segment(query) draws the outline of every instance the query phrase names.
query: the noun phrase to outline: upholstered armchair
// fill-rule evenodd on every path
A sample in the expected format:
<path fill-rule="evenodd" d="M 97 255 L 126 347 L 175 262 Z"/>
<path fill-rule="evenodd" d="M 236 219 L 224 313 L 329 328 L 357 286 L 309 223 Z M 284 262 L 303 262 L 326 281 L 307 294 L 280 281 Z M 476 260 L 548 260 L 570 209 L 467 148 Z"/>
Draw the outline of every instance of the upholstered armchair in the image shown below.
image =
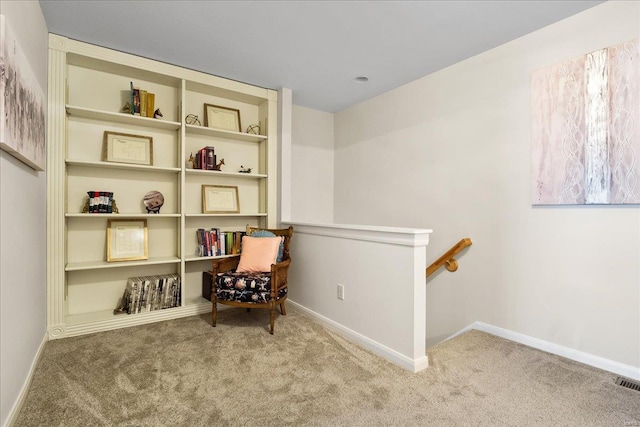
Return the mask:
<path fill-rule="evenodd" d="M 268 309 L 270 316 L 270 334 L 274 334 L 275 309 L 278 305 L 282 315 L 286 315 L 285 302 L 287 298 L 288 288 L 287 276 L 289 266 L 291 262 L 289 251 L 290 242 L 293 234 L 293 226 L 286 229 L 263 229 L 247 226 L 247 235 L 243 237 L 241 257 L 234 257 L 219 259 L 212 261 L 211 277 L 212 324 L 214 328 L 217 323 L 217 303 L 223 304 L 235 307 Z"/>

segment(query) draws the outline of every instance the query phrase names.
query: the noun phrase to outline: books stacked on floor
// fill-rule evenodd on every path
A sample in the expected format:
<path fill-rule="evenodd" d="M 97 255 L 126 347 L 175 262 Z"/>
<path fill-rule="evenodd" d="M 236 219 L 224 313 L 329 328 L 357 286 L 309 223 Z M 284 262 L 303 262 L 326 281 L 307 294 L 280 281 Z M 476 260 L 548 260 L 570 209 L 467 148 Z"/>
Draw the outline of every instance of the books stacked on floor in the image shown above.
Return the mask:
<path fill-rule="evenodd" d="M 197 248 L 197 256 L 212 256 L 235 255 L 241 253 L 241 246 L 242 236 L 246 235 L 246 232 L 242 231 L 222 231 L 218 228 L 211 228 L 210 230 L 200 229 L 196 231 L 198 245 Z"/>
<path fill-rule="evenodd" d="M 208 170 L 216 170 L 217 160 L 215 153 L 215 148 L 212 146 L 206 146 L 197 151 L 195 158 L 195 169 Z"/>
<path fill-rule="evenodd" d="M 169 308 L 181 306 L 181 283 L 179 274 L 175 273 L 173 274 L 133 277 L 128 278 L 125 290 L 118 307 L 114 310 L 114 314 L 125 313 L 130 314 L 154 311 Z"/>

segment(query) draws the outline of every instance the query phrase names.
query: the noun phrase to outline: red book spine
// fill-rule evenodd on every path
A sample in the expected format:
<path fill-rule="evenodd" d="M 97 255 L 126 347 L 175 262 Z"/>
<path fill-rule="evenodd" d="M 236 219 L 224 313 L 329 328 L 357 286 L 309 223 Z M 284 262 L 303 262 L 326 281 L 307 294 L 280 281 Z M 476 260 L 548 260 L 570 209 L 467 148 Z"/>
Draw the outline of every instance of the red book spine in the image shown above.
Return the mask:
<path fill-rule="evenodd" d="M 200 169 L 205 170 L 207 169 L 207 165 L 206 150 L 205 148 L 201 149 L 200 149 L 198 153 L 200 158 Z"/>

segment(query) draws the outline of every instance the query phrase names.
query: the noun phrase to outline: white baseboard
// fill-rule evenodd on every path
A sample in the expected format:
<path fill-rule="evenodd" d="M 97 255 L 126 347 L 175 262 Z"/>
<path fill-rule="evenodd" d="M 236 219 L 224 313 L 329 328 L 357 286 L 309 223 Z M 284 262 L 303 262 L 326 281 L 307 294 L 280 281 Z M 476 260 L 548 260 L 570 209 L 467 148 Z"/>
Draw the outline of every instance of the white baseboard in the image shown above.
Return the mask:
<path fill-rule="evenodd" d="M 40 359 L 43 350 L 48 339 L 47 333 L 45 333 L 30 367 L 23 385 L 17 398 L 10 412 L 4 425 L 4 427 L 10 427 L 14 425 L 16 421 L 25 399 L 31 383 L 33 375 Z"/>
<path fill-rule="evenodd" d="M 395 364 L 414 373 L 423 370 L 428 367 L 428 358 L 426 355 L 417 359 L 412 359 L 365 336 L 321 315 L 289 299 L 288 298 L 287 303 L 292 305 L 294 309 L 304 314 L 313 319 L 327 328 L 356 343 Z"/>
<path fill-rule="evenodd" d="M 605 370 L 635 380 L 640 380 L 640 368 L 635 367 L 617 362 L 567 347 L 529 336 L 480 322 L 475 322 L 448 338 L 449 339 L 468 331 L 474 329 L 478 330 L 546 352 L 600 369 Z"/>

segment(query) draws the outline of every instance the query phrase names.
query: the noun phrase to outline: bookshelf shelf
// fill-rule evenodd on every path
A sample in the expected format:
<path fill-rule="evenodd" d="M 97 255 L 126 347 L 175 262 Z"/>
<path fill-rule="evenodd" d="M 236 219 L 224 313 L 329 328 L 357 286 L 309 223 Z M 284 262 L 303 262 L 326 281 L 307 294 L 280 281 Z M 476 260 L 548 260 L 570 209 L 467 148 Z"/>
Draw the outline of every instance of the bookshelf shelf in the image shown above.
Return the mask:
<path fill-rule="evenodd" d="M 233 255 L 213 256 L 200 256 L 192 255 L 194 256 L 189 256 L 185 257 L 185 262 L 205 261 L 207 260 L 220 259 L 225 258 L 236 257 L 240 255 Z"/>
<path fill-rule="evenodd" d="M 140 165 L 119 163 L 84 161 L 80 160 L 66 159 L 66 165 L 71 166 L 97 168 L 120 170 L 125 170 L 147 172 L 155 172 L 176 174 L 181 172 L 181 168 L 175 168 Z"/>
<path fill-rule="evenodd" d="M 89 119 L 92 120 L 134 125 L 149 128 L 176 130 L 181 127 L 181 123 L 179 122 L 168 121 L 122 113 L 117 113 L 93 109 L 70 105 L 65 105 L 66 112 L 71 116 Z"/>
<path fill-rule="evenodd" d="M 211 310 L 211 302 L 201 297 L 188 300 L 184 307 L 175 307 L 147 312 L 131 314 L 114 314 L 113 310 L 105 310 L 74 314 L 67 316 L 67 330 L 70 336 L 96 332 L 123 327 L 155 322 L 159 320 L 166 320 L 198 314 L 205 313 Z"/>
<path fill-rule="evenodd" d="M 241 132 L 237 132 L 194 125 L 185 125 L 187 134 L 199 135 L 223 138 L 231 140 L 250 142 L 261 142 L 266 140 L 268 136 L 251 134 Z"/>
<path fill-rule="evenodd" d="M 248 179 L 260 179 L 269 177 L 266 174 L 248 173 L 230 172 L 216 171 L 193 169 L 186 169 L 187 175 L 200 175 L 204 177 L 226 177 Z"/>
<path fill-rule="evenodd" d="M 149 265 L 172 264 L 176 264 L 181 262 L 180 257 L 161 257 L 157 258 L 151 258 L 147 260 L 110 262 L 102 261 L 96 261 L 72 263 L 67 264 L 64 271 L 70 271 L 93 270 L 113 268 L 118 268 Z"/>
<path fill-rule="evenodd" d="M 102 331 L 202 313 L 211 310 L 210 302 L 202 298 L 202 272 L 208 270 L 211 260 L 235 255 L 197 257 L 198 229 L 238 232 L 247 226 L 275 228 L 277 203 L 277 92 L 69 39 L 51 33 L 49 44 L 47 190 L 48 217 L 47 248 L 48 266 L 48 332 L 51 339 Z M 180 275 L 180 306 L 132 315 L 112 313 L 132 276 Z M 110 219 L 145 220 L 147 260 L 105 262 L 106 246 L 113 241 L 106 233 Z M 110 132 L 151 138 L 151 165 L 105 162 L 104 132 Z M 242 127 L 257 124 L 265 136 L 185 124 L 186 116 L 194 113 L 204 122 L 206 103 L 239 110 Z M 202 189 L 203 185 L 233 186 L 238 188 L 240 212 L 229 214 L 202 214 Z M 88 191 L 112 192 L 121 214 L 81 213 Z M 132 100 L 136 87 L 144 100 L 144 93 L 153 94 L 154 108 L 159 108 L 165 117 L 158 119 L 119 112 L 126 101 Z M 187 169 L 188 157 L 204 147 L 210 147 L 216 157 L 227 161 L 222 171 Z M 164 196 L 163 214 L 145 213 L 144 196 L 154 191 Z M 244 167 L 252 167 L 253 173 L 238 173 Z"/>
<path fill-rule="evenodd" d="M 95 218 L 97 219 L 104 218 L 122 219 L 131 218 L 180 218 L 182 215 L 178 213 L 166 214 L 158 214 L 136 213 L 116 213 L 118 214 L 110 213 L 65 213 L 65 217 L 70 218 Z"/>
<path fill-rule="evenodd" d="M 237 218 L 252 217 L 265 217 L 269 215 L 266 213 L 239 213 L 225 214 L 227 213 L 219 214 L 195 213 L 187 213 L 184 217 L 191 218 L 198 218 L 217 217 L 222 218 L 227 217 L 231 218 L 235 217 Z"/>

